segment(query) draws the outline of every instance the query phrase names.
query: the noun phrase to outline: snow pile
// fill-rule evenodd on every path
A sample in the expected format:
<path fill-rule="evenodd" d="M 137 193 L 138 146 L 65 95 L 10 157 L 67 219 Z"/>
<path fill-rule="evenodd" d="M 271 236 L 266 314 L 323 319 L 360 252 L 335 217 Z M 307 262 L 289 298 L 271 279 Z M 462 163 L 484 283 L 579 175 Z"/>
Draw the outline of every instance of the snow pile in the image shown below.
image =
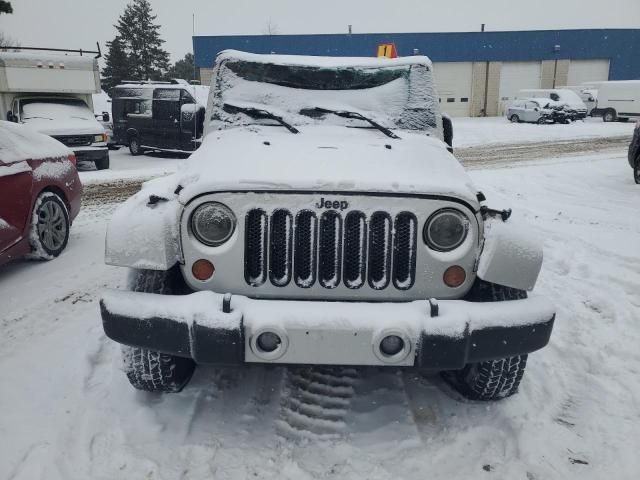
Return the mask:
<path fill-rule="evenodd" d="M 33 131 L 24 126 L 5 121 L 0 121 L 0 160 L 5 163 L 9 163 L 20 162 L 25 160 L 64 157 L 72 156 L 72 151 L 59 142 L 50 137 Z"/>

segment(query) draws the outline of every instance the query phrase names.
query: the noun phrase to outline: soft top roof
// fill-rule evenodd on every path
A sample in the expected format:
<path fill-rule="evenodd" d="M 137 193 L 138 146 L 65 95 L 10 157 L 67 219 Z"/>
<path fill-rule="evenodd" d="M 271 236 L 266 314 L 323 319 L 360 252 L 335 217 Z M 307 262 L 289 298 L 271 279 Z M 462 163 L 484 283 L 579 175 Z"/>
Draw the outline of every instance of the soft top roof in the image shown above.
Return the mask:
<path fill-rule="evenodd" d="M 259 54 L 244 52 L 236 50 L 224 50 L 217 55 L 216 62 L 217 63 L 227 60 L 232 60 L 283 65 L 302 66 L 325 68 L 331 68 L 364 67 L 368 68 L 402 66 L 415 65 L 423 65 L 428 66 L 430 70 L 433 64 L 427 56 L 414 56 L 400 57 L 392 59 L 387 58 L 365 57 L 345 57 L 311 56 L 288 55 L 272 54 Z"/>

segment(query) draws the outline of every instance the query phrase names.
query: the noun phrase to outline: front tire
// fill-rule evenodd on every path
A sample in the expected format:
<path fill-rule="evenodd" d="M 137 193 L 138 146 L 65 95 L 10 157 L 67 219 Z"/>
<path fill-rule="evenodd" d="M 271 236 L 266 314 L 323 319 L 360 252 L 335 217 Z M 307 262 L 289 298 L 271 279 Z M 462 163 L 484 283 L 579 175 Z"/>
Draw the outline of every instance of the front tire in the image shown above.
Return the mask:
<path fill-rule="evenodd" d="M 525 370 L 527 359 L 527 354 L 468 364 L 461 370 L 442 372 L 442 378 L 467 399 L 477 401 L 493 401 L 509 397 L 517 392 Z M 464 300 L 474 302 L 484 302 L 507 301 L 528 298 L 525 291 L 484 281 L 478 278 Z"/>
<path fill-rule="evenodd" d="M 136 389 L 150 392 L 171 393 L 180 392 L 186 385 L 192 377 L 196 364 L 191 358 L 180 357 L 141 348 L 122 345 L 122 353 L 124 370 L 131 385 Z M 130 287 L 131 291 L 169 295 L 177 295 L 189 293 L 178 266 L 166 271 L 138 270 L 132 271 L 130 279 Z"/>
<path fill-rule="evenodd" d="M 638 159 L 634 167 L 634 180 L 636 184 L 640 184 L 640 159 Z"/>
<path fill-rule="evenodd" d="M 140 145 L 139 140 L 137 136 L 135 136 L 129 139 L 129 148 L 131 155 L 136 156 L 140 155 L 144 153 Z"/>
<path fill-rule="evenodd" d="M 43 192 L 37 197 L 31 216 L 30 242 L 32 250 L 30 257 L 35 259 L 50 260 L 60 255 L 65 248 L 68 242 L 71 222 L 66 204 L 61 197 L 52 192 Z"/>
<path fill-rule="evenodd" d="M 544 117 L 540 117 L 537 121 L 537 124 L 544 125 L 542 124 L 546 124 L 546 119 Z"/>
<path fill-rule="evenodd" d="M 617 116 L 615 110 L 611 109 L 608 109 L 604 112 L 603 117 L 603 121 L 608 123 L 616 121 Z"/>

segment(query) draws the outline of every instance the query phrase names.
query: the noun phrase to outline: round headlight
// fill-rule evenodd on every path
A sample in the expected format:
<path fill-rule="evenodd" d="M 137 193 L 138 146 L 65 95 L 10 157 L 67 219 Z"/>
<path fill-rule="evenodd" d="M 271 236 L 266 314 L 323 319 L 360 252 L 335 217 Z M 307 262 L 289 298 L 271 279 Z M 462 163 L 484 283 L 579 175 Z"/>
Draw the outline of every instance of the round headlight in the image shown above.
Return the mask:
<path fill-rule="evenodd" d="M 455 249 L 463 243 L 467 235 L 469 227 L 469 221 L 465 215 L 458 211 L 453 209 L 444 209 L 433 214 L 426 223 L 424 228 L 423 235 L 425 241 L 430 248 L 439 251 L 449 251 Z"/>
<path fill-rule="evenodd" d="M 208 246 L 219 246 L 228 241 L 235 229 L 236 223 L 236 218 L 232 211 L 226 206 L 220 203 L 213 202 L 203 204 L 196 208 L 191 217 L 191 228 L 193 233 L 198 240 Z"/>

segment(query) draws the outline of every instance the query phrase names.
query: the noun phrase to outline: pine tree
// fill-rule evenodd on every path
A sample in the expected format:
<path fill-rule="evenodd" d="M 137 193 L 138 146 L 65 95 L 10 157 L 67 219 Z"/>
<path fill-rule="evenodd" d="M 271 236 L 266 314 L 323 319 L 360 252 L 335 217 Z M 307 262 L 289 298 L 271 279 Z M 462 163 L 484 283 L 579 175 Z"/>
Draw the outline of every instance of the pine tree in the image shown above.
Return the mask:
<path fill-rule="evenodd" d="M 183 59 L 179 60 L 173 65 L 170 68 L 165 76 L 166 80 L 177 79 L 184 79 L 188 81 L 195 79 L 194 74 L 194 61 L 193 54 L 187 53 Z"/>
<path fill-rule="evenodd" d="M 107 42 L 109 53 L 105 55 L 105 61 L 106 65 L 102 72 L 103 76 L 102 81 L 103 88 L 110 96 L 113 88 L 124 80 L 133 78 L 134 73 L 131 62 L 121 38 L 117 35 L 112 42 Z"/>
<path fill-rule="evenodd" d="M 154 23 L 158 16 L 152 14 L 151 5 L 148 0 L 134 0 L 128 5 L 115 26 L 129 60 L 132 76 L 141 80 L 151 79 L 158 81 L 169 67 L 169 53 L 162 49 L 164 41 L 160 37 L 160 26 Z"/>

